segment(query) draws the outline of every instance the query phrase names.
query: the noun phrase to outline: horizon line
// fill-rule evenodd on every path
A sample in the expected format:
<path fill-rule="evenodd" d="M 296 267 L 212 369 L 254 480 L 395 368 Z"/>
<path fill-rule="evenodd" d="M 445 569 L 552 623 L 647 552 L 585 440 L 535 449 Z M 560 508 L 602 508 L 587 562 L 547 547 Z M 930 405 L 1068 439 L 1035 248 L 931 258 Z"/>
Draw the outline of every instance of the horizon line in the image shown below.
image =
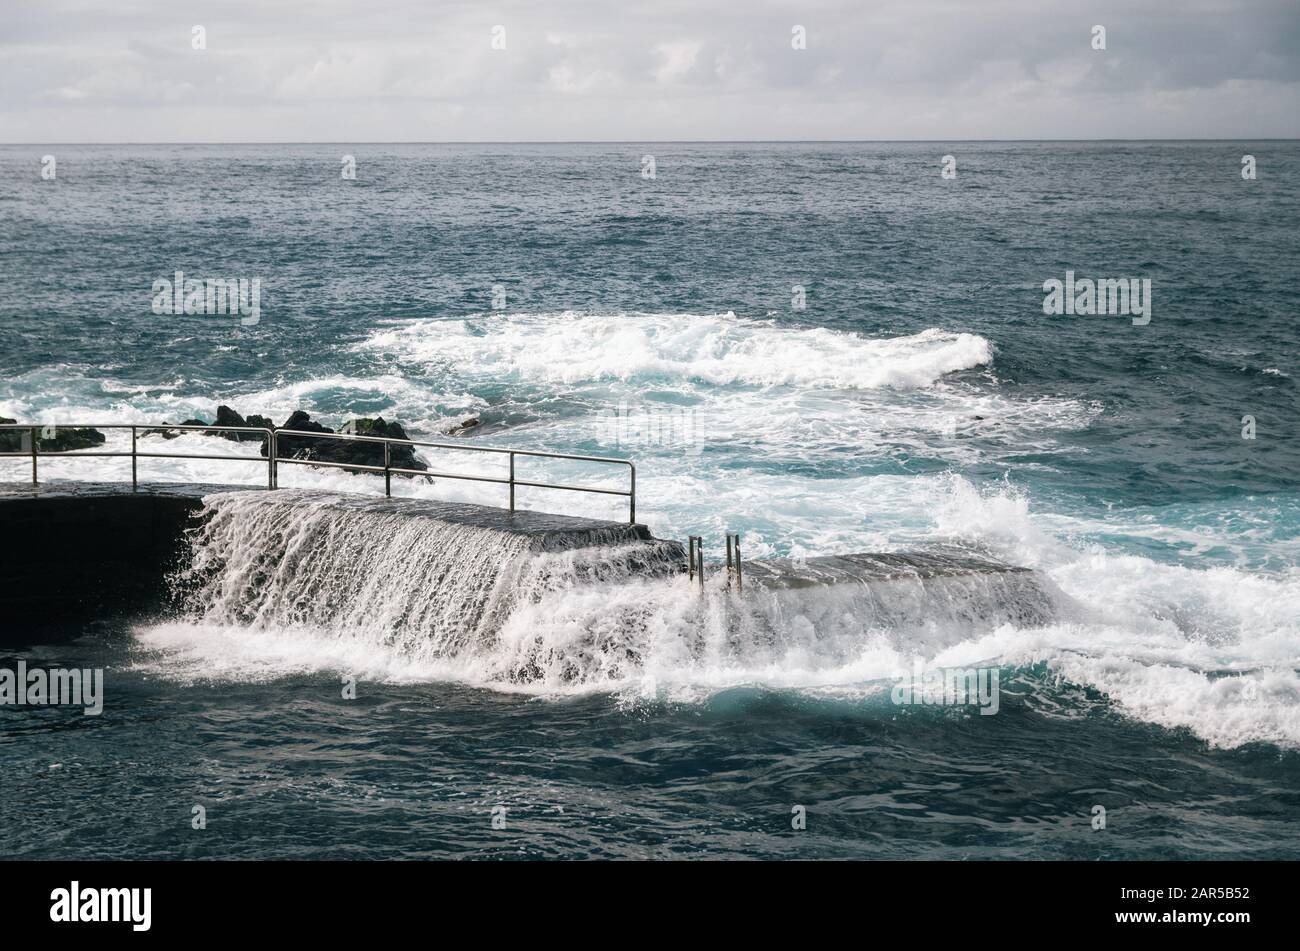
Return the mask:
<path fill-rule="evenodd" d="M 697 145 L 853 144 L 972 143 L 1194 143 L 1221 142 L 1300 142 L 1297 136 L 1263 136 L 1259 137 L 1193 137 L 1115 138 L 974 138 L 852 139 L 588 139 L 528 140 L 489 139 L 479 140 L 361 140 L 357 139 L 233 141 L 203 140 L 171 141 L 59 141 L 53 140 L 0 142 L 0 147 L 54 145 L 129 146 L 141 145 L 174 146 L 319 145 L 624 145 L 636 144 Z"/>

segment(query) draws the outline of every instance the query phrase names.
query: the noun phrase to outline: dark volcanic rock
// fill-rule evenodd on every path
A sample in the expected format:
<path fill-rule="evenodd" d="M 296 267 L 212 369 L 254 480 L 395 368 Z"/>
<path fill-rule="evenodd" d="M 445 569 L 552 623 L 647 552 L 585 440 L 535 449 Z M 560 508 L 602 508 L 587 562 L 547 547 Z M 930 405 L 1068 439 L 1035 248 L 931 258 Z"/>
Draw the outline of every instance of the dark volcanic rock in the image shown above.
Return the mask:
<path fill-rule="evenodd" d="M 249 427 L 274 428 L 274 424 L 267 418 L 256 414 L 250 416 L 246 419 L 233 409 L 225 405 L 220 405 L 217 409 L 216 419 L 213 425 L 227 427 Z M 265 437 L 261 434 L 224 431 L 218 431 L 213 434 L 232 441 L 264 441 Z"/>
<path fill-rule="evenodd" d="M 52 439 L 38 433 L 38 442 L 41 452 L 60 452 L 91 448 L 105 444 L 106 436 L 97 430 L 86 428 L 68 428 L 58 427 Z"/>
<path fill-rule="evenodd" d="M 178 430 L 162 428 L 152 428 L 140 432 L 140 436 L 160 436 L 166 439 L 173 439 L 178 437 L 184 433 L 184 430 Z M 205 427 L 210 425 L 207 421 L 199 419 L 188 419 L 183 421 L 177 425 L 184 426 L 203 426 Z M 165 420 L 164 426 L 170 425 Z"/>
<path fill-rule="evenodd" d="M 277 430 L 277 458 L 382 467 L 384 463 L 384 444 L 343 438 L 329 439 L 336 431 L 313 420 L 307 412 L 300 410 L 293 413 L 278 427 L 267 417 L 252 414 L 246 418 L 229 406 L 222 405 L 217 408 L 216 421 L 210 424 L 202 420 L 189 420 L 183 425 L 269 428 Z M 401 424 L 378 418 L 358 418 L 345 423 L 337 434 L 381 437 L 405 441 L 410 440 Z M 390 467 L 426 471 L 428 466 L 416 458 L 413 445 L 392 444 L 390 448 Z M 257 433 L 225 432 L 213 428 L 208 434 L 236 441 L 262 442 L 261 453 L 264 457 L 268 451 L 265 438 Z M 175 438 L 181 431 L 158 428 L 144 431 L 143 435 L 160 435 L 166 438 Z M 284 430 L 321 434 L 319 437 L 285 434 Z"/>
<path fill-rule="evenodd" d="M 317 454 L 326 441 L 320 439 L 285 435 L 279 435 L 277 443 L 277 458 L 323 458 Z M 325 434 L 333 433 L 333 430 L 311 420 L 310 415 L 304 411 L 299 410 L 290 415 L 279 429 L 284 429 Z"/>
<path fill-rule="evenodd" d="M 384 466 L 384 444 L 358 440 L 279 435 L 277 439 L 277 457 L 324 461 L 349 465 Z M 409 438 L 400 424 L 379 418 L 359 418 L 347 422 L 338 432 L 343 435 L 369 436 L 405 440 Z M 389 463 L 391 467 L 425 471 L 428 467 L 415 457 L 414 446 L 395 444 L 390 447 Z M 292 414 L 281 428 L 330 435 L 335 431 L 311 420 L 307 413 L 299 411 Z"/>
<path fill-rule="evenodd" d="M 90 448 L 102 445 L 106 440 L 105 435 L 97 430 L 88 428 L 69 428 L 50 425 L 39 427 L 37 434 L 37 442 L 40 452 L 64 452 Z M 0 451 L 11 452 L 30 451 L 30 430 L 0 430 Z M 16 420 L 0 417 L 0 424 L 14 424 Z"/>
<path fill-rule="evenodd" d="M 222 405 L 217 408 L 216 419 L 211 423 L 201 419 L 188 419 L 177 425 L 184 426 L 213 427 L 211 431 L 202 435 L 215 436 L 238 442 L 247 441 L 266 441 L 262 434 L 233 432 L 223 430 L 214 427 L 234 427 L 276 428 L 269 418 L 258 415 L 251 415 L 246 419 L 230 407 Z M 142 431 L 143 436 L 159 435 L 166 439 L 174 439 L 186 431 L 161 428 L 154 428 Z"/>
<path fill-rule="evenodd" d="M 351 421 L 344 427 L 357 435 L 380 437 L 404 441 L 409 439 L 402 426 L 395 421 L 387 422 L 381 417 L 375 418 L 359 418 Z M 389 452 L 390 467 L 425 471 L 428 467 L 416 458 L 413 445 L 391 444 Z M 362 442 L 352 442 L 350 446 L 372 457 L 378 453 L 378 465 L 383 465 L 383 446 L 378 444 Z"/>
<path fill-rule="evenodd" d="M 453 424 L 444 430 L 448 435 L 458 436 L 463 434 L 471 429 L 481 425 L 481 419 L 478 417 L 469 417 L 456 424 Z"/>

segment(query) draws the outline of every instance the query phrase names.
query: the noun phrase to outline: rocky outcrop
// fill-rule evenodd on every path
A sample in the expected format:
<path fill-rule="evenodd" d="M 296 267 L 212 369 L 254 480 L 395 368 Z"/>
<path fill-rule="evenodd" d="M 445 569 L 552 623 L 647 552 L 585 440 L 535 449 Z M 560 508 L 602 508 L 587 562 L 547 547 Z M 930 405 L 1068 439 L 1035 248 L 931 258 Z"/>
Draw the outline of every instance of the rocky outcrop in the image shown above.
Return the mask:
<path fill-rule="evenodd" d="M 355 465 L 384 466 L 384 444 L 359 440 L 318 438 L 301 436 L 282 435 L 277 438 L 277 457 L 316 460 Z M 345 423 L 337 433 L 386 438 L 405 441 L 409 438 L 400 424 L 378 417 L 353 419 Z M 426 471 L 428 466 L 415 457 L 414 446 L 390 443 L 389 462 L 391 467 Z M 314 421 L 304 411 L 297 411 L 289 417 L 280 429 L 329 434 L 337 432 Z"/>
<path fill-rule="evenodd" d="M 216 419 L 212 425 L 227 427 L 250 427 L 275 429 L 274 425 L 270 418 L 255 414 L 245 418 L 228 406 L 220 405 L 217 409 Z M 265 438 L 258 433 L 219 432 L 215 434 L 233 441 L 260 441 Z"/>
<path fill-rule="evenodd" d="M 40 452 L 65 452 L 92 448 L 105 444 L 106 438 L 104 434 L 92 428 L 70 428 L 47 425 L 39 428 L 37 432 L 37 447 Z M 30 451 L 31 430 L 0 430 L 0 451 L 7 452 Z M 0 417 L 0 424 L 15 424 L 15 419 Z"/>
<path fill-rule="evenodd" d="M 188 420 L 180 425 L 269 428 L 277 431 L 286 430 L 319 434 L 323 437 L 333 434 L 382 437 L 405 441 L 410 439 L 399 422 L 363 417 L 347 421 L 337 431 L 312 420 L 307 412 L 301 410 L 293 412 L 282 425 L 276 426 L 269 417 L 255 414 L 245 417 L 229 406 L 222 405 L 217 408 L 216 417 L 212 423 L 202 420 Z M 323 438 L 285 434 L 277 437 L 277 458 L 318 461 L 351 465 L 384 466 L 384 444 L 359 440 Z M 426 471 L 428 467 L 416 457 L 414 446 L 390 444 L 390 467 Z M 231 432 L 214 429 L 208 434 L 234 441 L 262 443 L 261 453 L 264 457 L 267 452 L 265 437 L 258 433 Z M 166 438 L 176 438 L 182 431 L 159 428 L 145 431 L 144 435 L 160 435 Z"/>
<path fill-rule="evenodd" d="M 428 466 L 416 457 L 414 446 L 401 444 L 410 438 L 400 423 L 379 417 L 362 417 L 347 421 L 337 431 L 314 421 L 306 411 L 296 411 L 277 427 L 269 417 L 255 414 L 245 417 L 229 406 L 223 405 L 217 407 L 215 420 L 187 419 L 180 426 L 214 427 L 206 434 L 234 441 L 260 443 L 263 457 L 267 451 L 265 436 L 255 432 L 233 432 L 215 427 L 246 427 L 316 433 L 323 437 L 335 434 L 381 437 L 402 441 L 390 445 L 389 463 L 394 468 L 427 471 Z M 285 434 L 277 439 L 277 457 L 363 466 L 384 466 L 384 444 L 360 440 L 320 438 Z M 38 446 L 41 452 L 64 452 L 101 446 L 107 441 L 104 434 L 94 429 L 45 426 L 38 434 Z M 30 450 L 30 430 L 0 431 L 0 452 L 22 452 Z M 182 436 L 183 430 L 167 428 L 163 427 L 142 430 L 140 435 L 173 439 Z M 477 419 L 470 419 L 461 424 L 464 429 L 479 424 Z M 0 423 L 15 423 L 10 419 L 0 417 Z"/>

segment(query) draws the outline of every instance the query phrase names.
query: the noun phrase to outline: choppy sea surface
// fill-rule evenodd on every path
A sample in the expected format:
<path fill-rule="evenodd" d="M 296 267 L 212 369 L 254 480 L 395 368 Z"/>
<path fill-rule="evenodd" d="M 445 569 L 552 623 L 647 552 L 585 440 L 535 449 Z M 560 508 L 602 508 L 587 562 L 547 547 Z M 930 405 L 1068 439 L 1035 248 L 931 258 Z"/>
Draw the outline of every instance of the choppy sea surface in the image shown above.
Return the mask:
<path fill-rule="evenodd" d="M 516 610 L 503 629 L 451 657 L 368 627 L 364 614 L 327 626 L 199 613 L 100 622 L 59 647 L 36 642 L 0 662 L 106 668 L 105 712 L 0 706 L 0 854 L 9 857 L 517 857 L 1300 858 L 1300 374 L 1296 327 L 1300 280 L 1300 143 L 1262 142 L 240 146 L 0 146 L 0 416 L 50 424 L 212 419 L 218 402 L 277 420 L 300 408 L 329 425 L 379 413 L 427 439 L 635 458 L 638 518 L 663 539 L 704 535 L 709 558 L 721 557 L 723 532 L 741 532 L 747 559 L 958 547 L 1032 569 L 1053 603 L 1050 621 L 1013 624 L 946 591 L 922 591 L 904 624 L 854 613 L 767 618 L 761 643 L 701 618 L 677 583 L 553 592 Z M 898 706 L 890 688 L 916 667 L 998 668 L 1002 695 L 997 716 L 962 706 Z M 260 279 L 260 319 L 153 313 L 154 281 L 186 276 Z M 1151 318 L 1043 314 L 1045 280 L 1150 278 Z M 249 462 L 142 460 L 141 478 L 259 485 L 266 469 Z M 380 479 L 296 466 L 281 473 L 284 486 L 378 493 Z M 502 505 L 500 485 L 402 482 L 394 492 Z M 620 504 L 521 489 L 521 506 L 621 518 Z M 126 478 L 123 463 L 70 457 L 42 462 L 46 479 Z M 523 645 L 556 661 L 530 682 L 500 675 Z M 27 479 L 22 462 L 0 461 L 0 480 Z M 213 444 L 197 434 L 167 444 L 201 453 Z M 341 674 L 358 677 L 357 699 L 342 699 Z M 41 180 L 42 155 L 56 155 L 57 178 Z M 1259 177 L 1242 179 L 1242 155 L 1255 155 Z M 957 157 L 957 178 L 940 177 L 942 155 Z M 356 180 L 340 177 L 342 155 L 355 156 Z M 207 829 L 192 829 L 193 806 L 205 806 Z"/>

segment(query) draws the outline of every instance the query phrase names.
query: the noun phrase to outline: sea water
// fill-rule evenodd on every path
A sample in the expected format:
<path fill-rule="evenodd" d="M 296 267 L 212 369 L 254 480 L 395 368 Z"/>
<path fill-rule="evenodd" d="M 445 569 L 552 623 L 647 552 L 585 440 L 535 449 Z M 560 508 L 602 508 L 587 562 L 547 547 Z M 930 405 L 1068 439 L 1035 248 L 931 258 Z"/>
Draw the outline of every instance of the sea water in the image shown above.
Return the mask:
<path fill-rule="evenodd" d="M 1300 410 L 1296 339 L 1300 146 L 1289 142 L 1043 143 L 927 144 L 64 146 L 53 182 L 38 175 L 44 147 L 0 146 L 0 415 L 44 423 L 212 419 L 218 402 L 280 421 L 300 408 L 329 425 L 379 413 L 427 439 L 635 458 L 638 518 L 662 539 L 703 535 L 708 559 L 721 558 L 723 533 L 740 532 L 747 560 L 955 547 L 1031 569 L 1051 612 L 1017 615 L 1007 590 L 954 585 L 898 594 L 885 612 L 838 593 L 760 612 L 762 636 L 736 632 L 717 571 L 702 597 L 673 577 L 538 586 L 466 642 L 375 604 L 409 577 L 399 564 L 350 563 L 370 600 L 296 614 L 263 587 L 237 604 L 214 596 L 177 614 L 88 625 L 72 643 L 9 652 L 3 664 L 104 670 L 103 711 L 0 706 L 0 852 L 28 856 L 421 857 L 425 856 L 1300 857 Z M 997 715 L 966 705 L 895 703 L 895 687 L 919 668 L 998 671 Z M 155 313 L 155 284 L 175 276 L 260 283 L 259 313 Z M 1097 307 L 1050 313 L 1047 298 L 1069 273 L 1077 280 L 1143 281 L 1144 322 Z M 141 479 L 261 484 L 255 444 L 228 444 L 248 462 L 141 460 Z M 520 488 L 521 507 L 625 519 L 626 501 Z M 504 505 L 501 485 L 395 480 L 394 493 Z M 382 494 L 381 479 L 285 466 L 285 487 Z M 128 478 L 120 460 L 43 459 L 43 479 Z M 622 487 L 593 466 L 536 463 L 519 477 Z M 223 553 L 263 513 L 227 500 Z M 499 474 L 472 453 L 428 453 L 433 467 Z M 211 440 L 186 434 L 168 450 L 209 452 Z M 339 177 L 340 155 L 356 155 L 356 180 Z M 4 480 L 29 477 L 20 460 L 0 466 Z M 946 153 L 959 155 L 956 179 L 939 175 Z M 1258 178 L 1240 177 L 1244 153 L 1257 157 Z"/>

